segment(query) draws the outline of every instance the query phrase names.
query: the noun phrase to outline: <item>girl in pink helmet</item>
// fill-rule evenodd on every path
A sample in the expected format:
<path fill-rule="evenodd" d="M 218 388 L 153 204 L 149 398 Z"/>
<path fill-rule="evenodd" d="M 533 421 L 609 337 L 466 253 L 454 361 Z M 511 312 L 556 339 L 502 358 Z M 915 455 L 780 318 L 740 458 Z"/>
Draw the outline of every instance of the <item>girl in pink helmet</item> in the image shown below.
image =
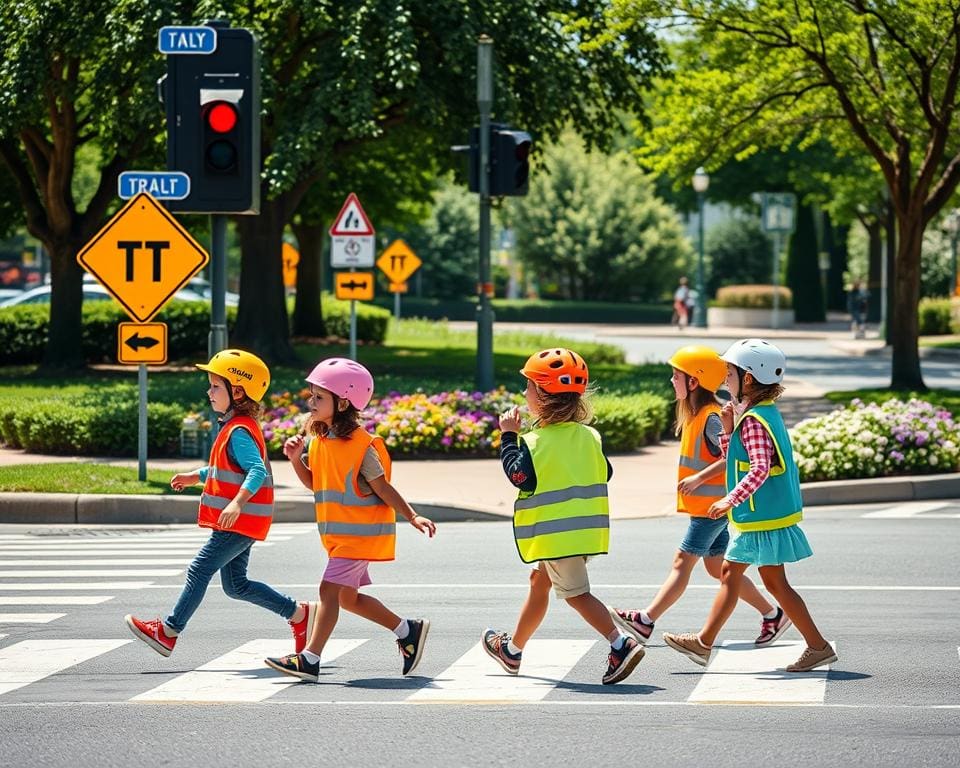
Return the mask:
<path fill-rule="evenodd" d="M 360 427 L 360 412 L 368 405 L 373 393 L 373 377 L 363 365 L 345 358 L 330 358 L 319 363 L 307 377 L 310 387 L 308 426 L 314 437 L 308 443 L 301 434 L 286 440 L 283 451 L 303 484 L 313 492 L 319 533 L 329 558 L 319 587 L 320 603 L 316 621 L 306 647 L 298 654 L 264 660 L 268 666 L 291 676 L 314 682 L 318 680 L 321 652 L 336 625 L 341 607 L 395 632 L 401 656 L 403 676 L 411 674 L 420 661 L 430 624 L 427 619 L 405 619 L 395 614 L 374 597 L 359 592 L 360 588 L 372 583 L 368 573 L 369 562 L 394 560 L 396 515 L 403 515 L 417 530 L 431 537 L 435 534 L 434 522 L 415 513 L 390 482 L 391 461 L 382 439 Z"/>

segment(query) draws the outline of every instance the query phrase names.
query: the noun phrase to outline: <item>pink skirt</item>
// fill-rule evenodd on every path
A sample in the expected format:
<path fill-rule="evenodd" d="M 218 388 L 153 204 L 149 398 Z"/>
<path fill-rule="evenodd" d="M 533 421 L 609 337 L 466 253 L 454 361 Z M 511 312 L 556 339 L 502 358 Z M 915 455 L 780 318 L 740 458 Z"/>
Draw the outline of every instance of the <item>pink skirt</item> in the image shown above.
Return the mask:
<path fill-rule="evenodd" d="M 356 589 L 371 584 L 372 581 L 368 573 L 369 561 L 334 557 L 329 560 L 322 577 L 322 582 L 329 582 Z"/>

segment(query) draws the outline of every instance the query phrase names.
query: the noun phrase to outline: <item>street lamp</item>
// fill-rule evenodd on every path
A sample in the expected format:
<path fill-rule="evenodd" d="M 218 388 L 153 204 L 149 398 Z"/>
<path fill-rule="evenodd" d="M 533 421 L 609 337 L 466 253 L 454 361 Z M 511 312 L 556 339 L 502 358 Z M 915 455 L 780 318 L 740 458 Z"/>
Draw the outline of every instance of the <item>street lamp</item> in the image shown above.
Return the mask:
<path fill-rule="evenodd" d="M 698 197 L 698 227 L 699 231 L 697 277 L 696 288 L 697 292 L 694 323 L 696 327 L 707 328 L 706 311 L 706 296 L 704 280 L 704 197 L 709 185 L 709 176 L 702 167 L 698 167 L 692 178 L 692 185 Z"/>
<path fill-rule="evenodd" d="M 958 235 L 960 235 L 960 209 L 955 208 L 946 217 L 943 224 L 944 228 L 950 235 L 951 251 L 951 280 L 950 295 L 953 296 L 959 294 L 957 283 L 957 265 Z"/>

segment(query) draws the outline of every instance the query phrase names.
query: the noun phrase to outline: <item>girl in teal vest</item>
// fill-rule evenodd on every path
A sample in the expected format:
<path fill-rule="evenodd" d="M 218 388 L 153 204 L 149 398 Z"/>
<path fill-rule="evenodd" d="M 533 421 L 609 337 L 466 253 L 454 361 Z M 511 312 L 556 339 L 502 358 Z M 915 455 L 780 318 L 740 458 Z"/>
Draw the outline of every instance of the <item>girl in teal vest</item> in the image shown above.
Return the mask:
<path fill-rule="evenodd" d="M 728 547 L 721 569 L 721 586 L 702 631 L 678 635 L 664 633 L 666 644 L 706 667 L 714 641 L 737 603 L 743 574 L 750 565 L 756 565 L 766 588 L 775 598 L 808 645 L 796 662 L 785 667 L 787 672 L 804 672 L 836 662 L 837 654 L 815 625 L 802 598 L 787 581 L 783 564 L 797 561 L 813 555 L 806 538 L 798 524 L 803 517 L 798 473 L 786 427 L 774 402 L 781 394 L 786 359 L 780 349 L 760 339 L 744 339 L 733 344 L 722 357 L 727 364 L 726 384 L 734 400 L 720 412 L 724 430 L 720 445 L 726 456 L 726 496 L 712 504 L 707 514 L 715 520 L 726 514 L 740 535 Z"/>
<path fill-rule="evenodd" d="M 530 590 L 512 635 L 487 628 L 482 635 L 482 648 L 509 674 L 519 674 L 523 648 L 545 617 L 551 588 L 611 643 L 603 684 L 612 684 L 627 678 L 645 654 L 640 643 L 618 630 L 603 603 L 591 594 L 586 564 L 588 556 L 607 553 L 609 538 L 609 515 L 606 483 L 613 471 L 603 453 L 600 435 L 586 424 L 593 417 L 585 398 L 589 372 L 582 358 L 570 349 L 554 348 L 531 355 L 521 372 L 527 380 L 525 394 L 528 410 L 535 420 L 533 429 L 518 438 L 521 422 L 517 407 L 500 416 L 502 462 L 508 478 L 519 491 L 514 513 L 514 539 L 521 559 L 526 563 L 537 563 L 530 576 Z"/>

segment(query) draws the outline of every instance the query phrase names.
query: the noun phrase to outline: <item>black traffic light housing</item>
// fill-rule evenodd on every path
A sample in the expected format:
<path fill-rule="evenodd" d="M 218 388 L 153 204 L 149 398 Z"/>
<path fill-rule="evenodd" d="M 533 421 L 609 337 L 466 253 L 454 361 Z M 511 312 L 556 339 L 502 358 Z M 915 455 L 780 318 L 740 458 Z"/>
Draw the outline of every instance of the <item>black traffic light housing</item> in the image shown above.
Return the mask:
<path fill-rule="evenodd" d="M 532 140 L 529 134 L 500 123 L 490 123 L 490 161 L 489 192 L 490 196 L 526 196 L 529 188 L 529 156 L 532 145 Z M 479 192 L 479 155 L 479 127 L 472 127 L 469 136 L 469 156 L 468 189 L 472 192 Z"/>
<path fill-rule="evenodd" d="M 208 22 L 217 32 L 217 47 L 212 54 L 167 55 L 167 75 L 161 86 L 167 115 L 167 170 L 185 172 L 191 180 L 190 194 L 184 199 L 167 201 L 169 210 L 182 212 L 258 214 L 260 206 L 260 71 L 257 41 L 249 30 L 229 28 L 217 22 Z"/>

